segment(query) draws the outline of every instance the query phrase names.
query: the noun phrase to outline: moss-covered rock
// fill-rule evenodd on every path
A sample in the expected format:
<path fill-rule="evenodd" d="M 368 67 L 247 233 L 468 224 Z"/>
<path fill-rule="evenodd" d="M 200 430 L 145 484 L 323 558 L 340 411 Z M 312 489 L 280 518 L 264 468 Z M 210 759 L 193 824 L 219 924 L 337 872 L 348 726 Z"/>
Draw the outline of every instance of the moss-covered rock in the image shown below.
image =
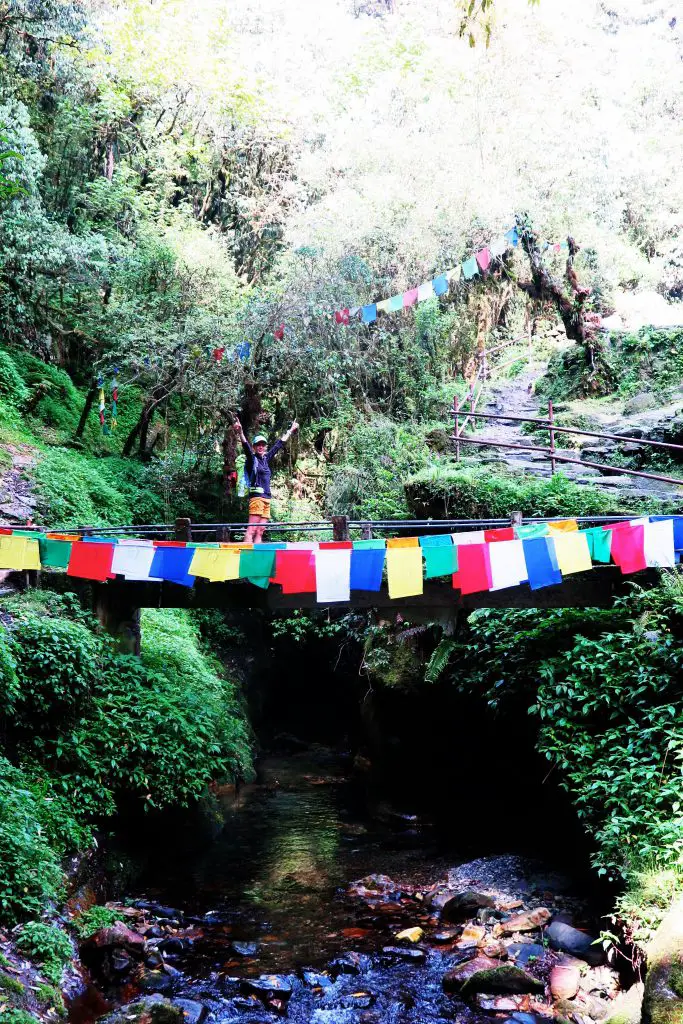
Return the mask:
<path fill-rule="evenodd" d="M 683 900 L 679 900 L 667 914 L 647 949 L 648 966 L 645 984 L 642 1013 L 643 1024 L 683 1024 Z"/>
<path fill-rule="evenodd" d="M 158 994 L 154 994 L 139 999 L 120 1008 L 102 1018 L 98 1024 L 183 1024 L 184 1018 L 182 1008 L 173 1004 L 169 1000 Z"/>

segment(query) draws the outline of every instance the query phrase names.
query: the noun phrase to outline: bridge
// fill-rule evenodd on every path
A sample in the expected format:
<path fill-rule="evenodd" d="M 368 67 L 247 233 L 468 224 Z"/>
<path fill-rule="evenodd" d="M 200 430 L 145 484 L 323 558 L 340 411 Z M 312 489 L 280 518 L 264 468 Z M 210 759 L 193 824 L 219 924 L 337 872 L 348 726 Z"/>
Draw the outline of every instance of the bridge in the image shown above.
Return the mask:
<path fill-rule="evenodd" d="M 520 608 L 607 607 L 629 592 L 633 577 L 623 574 L 617 565 L 596 565 L 590 570 L 565 576 L 560 584 L 534 590 L 526 583 L 504 589 L 465 594 L 453 588 L 450 576 L 442 580 L 424 580 L 423 593 L 392 600 L 385 581 L 379 591 L 351 590 L 348 600 L 321 604 L 314 593 L 285 594 L 276 583 L 263 590 L 242 579 L 214 583 L 197 577 L 192 588 L 168 581 L 122 579 L 119 575 L 103 584 L 67 575 L 33 571 L 11 574 L 11 581 L 22 586 L 48 586 L 61 591 L 77 591 L 96 613 L 103 626 L 120 640 L 122 648 L 132 653 L 140 653 L 140 610 L 144 608 L 213 608 L 279 615 L 298 610 L 374 610 L 386 618 L 399 613 L 411 622 L 452 621 L 460 614 L 481 608 Z M 553 519 L 525 518 L 517 511 L 505 519 L 471 520 L 456 519 L 444 520 L 355 521 L 342 517 L 315 523 L 276 523 L 268 525 L 269 539 L 300 541 L 372 539 L 401 536 L 412 537 L 555 523 Z M 186 518 L 169 524 L 98 528 L 82 526 L 70 531 L 86 539 L 96 533 L 98 538 L 116 540 L 132 538 L 160 541 L 174 540 L 186 543 L 239 542 L 244 533 L 245 523 L 193 524 Z M 581 529 L 629 520 L 629 516 L 579 517 L 577 521 Z M 640 586 L 654 585 L 659 577 L 656 568 L 638 572 L 636 579 Z"/>

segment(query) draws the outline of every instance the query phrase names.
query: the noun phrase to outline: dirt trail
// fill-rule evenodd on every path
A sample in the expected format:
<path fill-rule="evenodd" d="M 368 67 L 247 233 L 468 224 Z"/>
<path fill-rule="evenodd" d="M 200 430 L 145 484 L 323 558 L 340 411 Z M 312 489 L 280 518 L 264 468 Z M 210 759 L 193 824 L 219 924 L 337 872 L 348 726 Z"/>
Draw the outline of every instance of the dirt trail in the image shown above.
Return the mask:
<path fill-rule="evenodd" d="M 0 524 L 11 526 L 25 525 L 33 516 L 34 511 L 38 504 L 38 500 L 33 494 L 33 485 L 27 473 L 36 466 L 36 451 L 28 445 L 8 444 L 3 448 L 11 459 L 11 466 L 0 470 Z"/>

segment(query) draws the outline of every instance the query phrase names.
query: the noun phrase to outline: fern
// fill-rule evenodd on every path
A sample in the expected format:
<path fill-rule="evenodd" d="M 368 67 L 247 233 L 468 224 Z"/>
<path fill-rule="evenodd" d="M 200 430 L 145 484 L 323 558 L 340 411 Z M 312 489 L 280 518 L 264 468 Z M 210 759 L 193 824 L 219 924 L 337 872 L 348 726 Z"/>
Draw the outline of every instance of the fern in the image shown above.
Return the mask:
<path fill-rule="evenodd" d="M 455 640 L 451 639 L 442 639 L 433 652 L 430 659 L 425 672 L 425 681 L 431 683 L 437 681 L 447 666 L 453 652 L 457 645 Z"/>

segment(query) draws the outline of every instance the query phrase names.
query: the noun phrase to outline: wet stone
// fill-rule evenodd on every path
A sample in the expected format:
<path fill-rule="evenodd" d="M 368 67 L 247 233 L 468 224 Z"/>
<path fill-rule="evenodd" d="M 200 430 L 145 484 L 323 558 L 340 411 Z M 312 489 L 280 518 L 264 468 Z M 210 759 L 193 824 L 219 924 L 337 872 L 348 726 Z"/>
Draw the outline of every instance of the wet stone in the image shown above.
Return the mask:
<path fill-rule="evenodd" d="M 171 976 L 164 971 L 158 970 L 145 970 L 138 980 L 138 986 L 142 992 L 162 993 L 167 992 L 173 987 L 173 980 Z"/>
<path fill-rule="evenodd" d="M 331 987 L 333 984 L 331 977 L 325 973 L 319 972 L 305 968 L 300 971 L 300 976 L 304 983 L 309 986 L 315 988 L 324 988 Z"/>
<path fill-rule="evenodd" d="M 595 938 L 563 922 L 554 921 L 546 928 L 546 936 L 552 948 L 557 951 L 568 953 L 585 961 L 594 967 L 604 963 L 605 955 L 603 948 L 599 945 L 594 945 Z"/>
<path fill-rule="evenodd" d="M 466 996 L 477 992 L 494 993 L 528 993 L 544 991 L 544 984 L 529 974 L 521 968 L 511 964 L 498 964 L 492 968 L 485 968 L 470 975 L 461 987 L 461 993 Z"/>
<path fill-rule="evenodd" d="M 476 915 L 481 908 L 494 908 L 495 904 L 493 899 L 485 894 L 470 890 L 453 894 L 442 906 L 441 911 L 443 920 L 455 923 L 461 923 Z"/>
<path fill-rule="evenodd" d="M 158 944 L 158 948 L 164 951 L 165 953 L 174 954 L 182 953 L 188 946 L 188 941 L 174 936 L 165 938 Z"/>
<path fill-rule="evenodd" d="M 360 1018 L 357 1010 L 346 1008 L 339 1009 L 316 1009 L 311 1016 L 311 1024 L 359 1024 Z"/>
<path fill-rule="evenodd" d="M 364 960 L 360 954 L 355 952 L 350 952 L 342 956 L 336 958 L 329 963 L 329 969 L 332 975 L 335 979 L 340 975 L 344 974 L 351 975 L 359 975 L 364 965 Z"/>
<path fill-rule="evenodd" d="M 551 913 L 547 908 L 539 907 L 534 910 L 514 915 L 499 923 L 496 927 L 496 931 L 503 934 L 512 934 L 516 932 L 532 931 L 547 924 L 551 917 Z"/>
<path fill-rule="evenodd" d="M 384 946 L 380 955 L 380 963 L 387 964 L 399 962 L 405 962 L 415 964 L 419 964 L 424 962 L 426 958 L 425 950 L 418 948 L 392 946 Z"/>
<path fill-rule="evenodd" d="M 139 909 L 147 911 L 156 917 L 171 920 L 180 920 L 183 916 L 181 912 L 174 908 L 147 901 L 137 901 L 132 905 Z"/>
<path fill-rule="evenodd" d="M 257 942 L 243 942 L 235 941 L 231 943 L 231 950 L 242 957 L 252 957 L 256 955 L 259 947 Z"/>
<path fill-rule="evenodd" d="M 274 975 L 263 975 L 255 979 L 244 979 L 242 982 L 242 988 L 246 993 L 255 995 L 262 999 L 269 1000 L 275 998 L 288 1000 L 292 993 L 292 986 L 289 980 L 285 977 Z"/>
<path fill-rule="evenodd" d="M 435 943 L 443 944 L 451 942 L 458 938 L 460 934 L 460 929 L 456 928 L 444 929 L 437 932 L 431 936 L 431 941 Z"/>
<path fill-rule="evenodd" d="M 208 1013 L 208 1008 L 202 1003 L 192 1000 L 180 998 L 172 999 L 173 1005 L 177 1007 L 182 1011 L 185 1024 L 202 1024 Z"/>
<path fill-rule="evenodd" d="M 530 963 L 533 963 L 545 956 L 547 951 L 545 947 L 536 943 L 509 943 L 506 948 L 508 956 L 514 959 L 517 964 L 524 966 Z"/>

